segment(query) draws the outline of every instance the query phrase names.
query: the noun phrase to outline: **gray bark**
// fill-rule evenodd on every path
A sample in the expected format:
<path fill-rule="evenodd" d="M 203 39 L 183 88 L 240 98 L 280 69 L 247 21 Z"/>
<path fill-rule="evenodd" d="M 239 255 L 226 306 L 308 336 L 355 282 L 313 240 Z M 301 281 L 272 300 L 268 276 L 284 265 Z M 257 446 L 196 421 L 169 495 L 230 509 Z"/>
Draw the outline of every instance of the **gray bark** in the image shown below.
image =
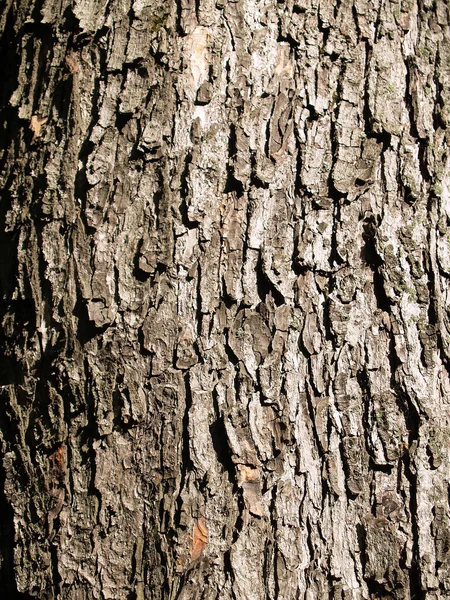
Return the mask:
<path fill-rule="evenodd" d="M 7 598 L 87 600 L 219 599 L 256 600 L 370 599 L 432 600 L 450 597 L 449 457 L 450 273 L 449 123 L 450 115 L 450 15 L 446 0 L 236 0 L 178 0 L 177 4 L 144 0 L 5 0 L 0 11 L 0 54 L 4 72 L 0 99 L 1 333 L 0 410 L 1 473 L 0 582 Z"/>

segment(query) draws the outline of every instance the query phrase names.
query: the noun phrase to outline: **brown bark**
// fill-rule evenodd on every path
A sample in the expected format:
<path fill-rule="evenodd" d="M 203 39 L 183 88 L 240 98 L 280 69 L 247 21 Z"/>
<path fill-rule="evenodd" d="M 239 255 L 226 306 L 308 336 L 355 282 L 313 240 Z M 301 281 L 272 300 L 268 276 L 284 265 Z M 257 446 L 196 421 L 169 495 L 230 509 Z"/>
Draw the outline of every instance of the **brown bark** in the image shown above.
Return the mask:
<path fill-rule="evenodd" d="M 264 0 L 155 2 L 151 0 L 6 0 L 0 11 L 2 77 L 0 166 L 2 367 L 0 415 L 1 467 L 0 581 L 7 598 L 88 600 L 215 599 L 434 599 L 450 597 L 449 459 L 450 325 L 447 310 L 450 272 L 449 199 L 450 14 L 445 0 L 372 1 Z"/>

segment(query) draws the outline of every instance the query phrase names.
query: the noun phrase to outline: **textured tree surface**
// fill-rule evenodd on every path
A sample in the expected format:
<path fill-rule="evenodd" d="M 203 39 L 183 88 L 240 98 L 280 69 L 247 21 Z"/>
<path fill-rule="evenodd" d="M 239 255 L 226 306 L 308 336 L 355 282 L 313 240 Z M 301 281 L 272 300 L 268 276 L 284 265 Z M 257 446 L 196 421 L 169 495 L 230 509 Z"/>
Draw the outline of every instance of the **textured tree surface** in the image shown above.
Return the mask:
<path fill-rule="evenodd" d="M 450 322 L 447 310 L 450 292 L 450 9 L 445 0 L 177 0 L 4 0 L 0 9 L 2 84 L 0 91 L 1 338 L 0 423 L 1 457 L 0 585 L 4 599 L 77 600 L 231 599 L 240 600 L 388 599 L 423 600 L 450 598 L 449 438 L 450 434 Z"/>

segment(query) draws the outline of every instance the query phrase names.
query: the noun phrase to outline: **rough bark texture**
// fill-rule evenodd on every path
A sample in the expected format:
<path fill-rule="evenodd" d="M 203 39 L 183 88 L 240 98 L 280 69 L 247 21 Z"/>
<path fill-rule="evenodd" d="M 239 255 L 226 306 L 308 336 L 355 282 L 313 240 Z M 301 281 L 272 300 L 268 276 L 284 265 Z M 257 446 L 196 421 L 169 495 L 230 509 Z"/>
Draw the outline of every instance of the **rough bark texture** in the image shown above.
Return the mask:
<path fill-rule="evenodd" d="M 180 0 L 176 3 L 146 0 L 4 0 L 0 15 L 2 79 L 0 176 L 2 331 L 1 405 L 1 587 L 7 598 L 90 600 L 217 599 L 434 599 L 450 597 L 449 450 L 450 414 L 450 322 L 447 312 L 450 290 L 450 209 L 449 186 L 450 54 L 449 9 L 445 0 L 236 0 Z"/>

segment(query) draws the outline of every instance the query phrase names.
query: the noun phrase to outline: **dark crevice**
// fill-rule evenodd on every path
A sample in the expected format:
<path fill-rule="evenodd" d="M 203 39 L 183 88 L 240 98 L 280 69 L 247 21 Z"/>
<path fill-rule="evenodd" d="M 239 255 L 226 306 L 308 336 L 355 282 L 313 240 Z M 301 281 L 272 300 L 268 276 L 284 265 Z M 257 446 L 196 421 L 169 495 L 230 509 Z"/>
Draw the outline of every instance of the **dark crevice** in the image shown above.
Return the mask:
<path fill-rule="evenodd" d="M 392 305 L 392 301 L 388 297 L 385 290 L 384 285 L 384 281 L 383 277 L 380 272 L 377 270 L 373 272 L 373 286 L 375 298 L 376 298 L 377 308 L 389 313 Z"/>
<path fill-rule="evenodd" d="M 77 319 L 77 338 L 81 345 L 83 346 L 94 338 L 108 329 L 109 323 L 98 328 L 89 318 L 89 316 L 86 301 L 85 301 L 79 297 L 78 298 L 72 313 Z"/>
<path fill-rule="evenodd" d="M 364 245 L 361 251 L 361 256 L 366 263 L 371 268 L 373 275 L 373 289 L 377 304 L 377 308 L 389 313 L 391 312 L 392 302 L 388 297 L 385 290 L 383 277 L 381 270 L 384 263 L 377 251 L 376 246 L 376 236 L 377 228 L 374 217 L 370 216 L 364 223 L 362 236 L 364 241 Z"/>
<path fill-rule="evenodd" d="M 297 135 L 295 137 L 297 154 L 296 161 L 295 186 L 295 196 L 301 197 L 303 192 L 301 180 L 302 166 L 302 144 Z"/>
<path fill-rule="evenodd" d="M 404 469 L 405 475 L 409 483 L 410 499 L 409 507 L 411 522 L 411 528 L 413 540 L 411 566 L 409 572 L 410 596 L 416 600 L 425 600 L 425 593 L 422 588 L 421 581 L 421 575 L 419 561 L 420 556 L 419 547 L 419 536 L 417 511 L 418 507 L 417 500 L 417 477 L 414 466 L 412 466 L 410 454 L 407 451 L 403 456 Z"/>
<path fill-rule="evenodd" d="M 388 359 L 390 367 L 390 382 L 392 389 L 396 389 L 398 387 L 397 385 L 396 376 L 397 370 L 402 364 L 396 352 L 395 336 L 391 329 L 389 336 L 389 346 Z"/>
<path fill-rule="evenodd" d="M 427 315 L 428 317 L 428 324 L 434 328 L 436 333 L 437 348 L 438 348 L 440 357 L 447 369 L 450 370 L 450 359 L 448 355 L 442 335 L 442 330 L 440 325 L 439 312 L 439 299 L 436 293 L 436 287 L 439 286 L 439 283 L 436 284 L 436 275 L 432 266 L 428 264 L 426 269 L 428 277 L 427 278 L 427 286 L 429 294 L 429 299 Z M 429 207 L 429 215 L 432 211 L 431 205 Z"/>
<path fill-rule="evenodd" d="M 239 512 L 239 514 L 233 527 L 232 544 L 236 543 L 239 537 L 239 535 L 243 530 L 244 524 L 243 515 L 245 511 L 245 503 L 243 498 L 243 494 L 240 490 L 237 495 L 237 501 Z"/>
<path fill-rule="evenodd" d="M 373 132 L 368 134 L 367 137 L 370 138 L 375 139 L 378 143 L 382 145 L 382 153 L 383 153 L 390 147 L 392 138 L 392 134 L 384 130 L 380 132 Z"/>
<path fill-rule="evenodd" d="M 416 123 L 417 119 L 415 113 L 415 104 L 413 100 L 411 89 L 412 82 L 411 81 L 411 73 L 413 69 L 415 69 L 415 56 L 408 56 L 405 60 L 406 71 L 405 102 L 409 115 L 410 131 L 409 130 L 410 135 L 414 138 L 419 138 L 419 136 Z"/>
<path fill-rule="evenodd" d="M 236 127 L 232 122 L 230 125 L 230 129 L 228 141 L 228 156 L 230 160 L 234 159 L 237 153 L 237 142 Z"/>
<path fill-rule="evenodd" d="M 311 367 L 311 364 L 309 360 L 309 359 L 311 355 L 304 345 L 303 340 L 303 336 L 300 334 L 298 337 L 298 343 L 297 341 L 298 348 L 303 355 L 308 361 L 308 368 L 310 371 Z M 303 330 L 304 322 L 304 320 L 298 328 L 300 333 Z"/>
<path fill-rule="evenodd" d="M 367 578 L 365 580 L 370 597 L 371 598 L 379 598 L 385 600 L 395 600 L 398 596 L 392 593 L 387 590 L 385 585 L 378 582 L 373 579 Z"/>
<path fill-rule="evenodd" d="M 74 36 L 80 33 L 80 24 L 79 20 L 75 15 L 72 9 L 72 6 L 68 5 L 65 9 L 62 15 L 61 21 L 59 25 L 59 31 L 64 34 L 68 35 L 68 47 L 72 46 Z"/>
<path fill-rule="evenodd" d="M 331 304 L 331 300 L 328 296 L 324 302 L 323 309 L 323 324 L 325 331 L 325 340 L 330 341 L 334 344 L 335 342 L 335 336 L 332 327 L 332 323 L 330 313 Z M 328 292 L 331 293 L 331 290 Z"/>
<path fill-rule="evenodd" d="M 426 453 L 428 461 L 428 464 L 431 471 L 436 470 L 439 466 L 440 465 L 435 463 L 435 457 L 431 448 L 429 444 L 427 444 L 426 449 Z"/>
<path fill-rule="evenodd" d="M 251 166 L 250 183 L 252 188 L 268 189 L 270 185 L 266 182 L 261 180 L 256 173 L 256 157 L 254 153 L 251 153 Z"/>
<path fill-rule="evenodd" d="M 96 401 L 92 389 L 92 382 L 93 380 L 87 357 L 84 361 L 84 390 L 85 408 L 87 419 L 87 425 L 79 429 L 78 436 L 80 452 L 82 461 L 81 464 L 86 466 L 86 471 L 89 475 L 87 493 L 98 500 L 97 513 L 94 518 L 97 518 L 101 508 L 102 496 L 100 492 L 95 486 L 95 482 L 97 470 L 96 459 L 96 451 L 93 445 L 93 441 L 100 439 L 96 415 Z"/>
<path fill-rule="evenodd" d="M 269 146 L 270 136 L 270 127 L 275 105 L 275 101 L 274 103 L 273 101 L 271 111 L 269 118 L 267 120 L 265 130 L 265 137 L 264 152 L 267 158 L 270 158 Z"/>
<path fill-rule="evenodd" d="M 272 489 L 271 493 L 270 510 L 270 514 L 272 530 L 272 534 L 274 539 L 273 548 L 273 554 L 274 598 L 280 598 L 280 575 L 278 571 L 279 563 L 285 563 L 282 566 L 282 573 L 286 568 L 286 564 L 283 555 L 279 551 L 277 543 L 276 544 L 278 525 L 276 517 L 275 519 L 276 507 L 276 502 L 278 490 L 276 483 Z"/>
<path fill-rule="evenodd" d="M 74 82 L 72 77 L 67 77 L 63 76 L 59 80 L 55 81 L 54 93 L 52 98 L 53 100 L 53 106 L 57 113 L 59 121 L 63 123 L 70 123 L 73 128 L 74 123 L 73 112 L 73 107 L 70 100 L 72 96 Z M 55 133 L 59 138 L 57 141 L 58 145 L 63 142 L 64 133 L 62 128 L 55 127 Z"/>
<path fill-rule="evenodd" d="M 224 349 L 230 363 L 236 366 L 239 364 L 239 360 L 231 348 L 227 340 L 226 345 L 225 343 Z"/>
<path fill-rule="evenodd" d="M 271 281 L 264 271 L 261 252 L 258 257 L 256 268 L 257 282 L 257 286 L 258 294 L 262 302 L 266 302 L 266 298 L 270 293 L 277 307 L 281 306 L 285 304 L 285 300 L 282 294 L 275 286 Z"/>
<path fill-rule="evenodd" d="M 282 25 L 280 20 L 279 23 L 279 30 L 277 38 L 277 43 L 288 43 L 292 50 L 295 52 L 299 45 L 299 40 L 295 39 L 291 34 L 285 31 L 283 34 L 281 31 L 281 27 Z"/>
<path fill-rule="evenodd" d="M 372 431 L 371 430 L 371 425 L 370 418 L 372 406 L 370 401 L 371 395 L 370 386 L 370 382 L 367 371 L 365 370 L 358 370 L 356 374 L 357 381 L 362 393 L 362 403 L 363 409 L 362 420 L 365 448 L 369 458 L 369 462 L 373 462 L 374 458 L 370 439 Z"/>
<path fill-rule="evenodd" d="M 374 41 L 376 41 L 382 37 L 382 36 L 380 32 L 380 28 L 383 22 L 382 9 L 383 11 L 384 6 L 382 2 L 380 2 L 378 8 L 377 16 L 375 22 Z"/>
<path fill-rule="evenodd" d="M 199 23 L 201 22 L 200 13 L 200 0 L 194 0 L 195 4 L 195 14 L 197 22 Z"/>
<path fill-rule="evenodd" d="M 298 251 L 297 253 L 298 245 L 298 236 L 296 236 L 296 242 L 291 262 L 291 267 L 294 273 L 298 277 L 304 275 L 310 271 L 315 272 L 317 271 L 308 265 L 300 264 L 302 258 L 298 256 Z"/>
<path fill-rule="evenodd" d="M 226 184 L 223 192 L 227 194 L 235 192 L 237 198 L 243 197 L 244 189 L 243 183 L 235 177 L 233 163 L 237 153 L 237 145 L 236 128 L 234 124 L 230 124 L 230 128 L 228 148 L 227 174 Z"/>
<path fill-rule="evenodd" d="M 410 448 L 415 440 L 416 442 L 419 438 L 419 430 L 421 417 L 415 405 L 407 394 L 396 385 L 394 388 L 398 399 L 398 405 L 405 417 L 405 422 L 408 433 L 408 444 Z"/>
<path fill-rule="evenodd" d="M 409 580 L 411 597 L 420 600 L 425 600 L 425 593 L 422 588 L 419 560 L 420 555 L 419 550 L 419 537 L 417 512 L 418 508 L 417 493 L 417 479 L 416 468 L 413 462 L 410 452 L 404 452 L 402 458 L 405 476 L 409 483 L 409 508 L 413 541 L 411 566 L 409 570 Z M 408 445 L 410 449 L 419 438 L 420 415 L 408 395 L 401 390 L 396 390 L 400 406 L 405 416 L 405 420 L 408 433 Z"/>
<path fill-rule="evenodd" d="M 153 272 L 144 270 L 140 266 L 141 252 L 143 245 L 143 239 L 140 239 L 137 246 L 136 252 L 133 259 L 133 275 L 135 279 L 141 283 L 145 283 L 151 276 Z"/>
<path fill-rule="evenodd" d="M 334 19 L 337 19 L 341 3 L 341 0 L 335 0 L 334 5 Z"/>
<path fill-rule="evenodd" d="M 331 172 L 330 174 L 329 189 L 328 193 L 330 198 L 334 199 L 333 216 L 333 227 L 331 237 L 331 248 L 328 260 L 331 268 L 343 265 L 345 261 L 341 257 L 338 251 L 337 233 L 338 229 L 338 225 L 341 221 L 340 212 L 341 203 L 345 196 L 336 190 L 333 183 L 331 181 Z"/>
<path fill-rule="evenodd" d="M 229 445 L 228 438 L 224 422 L 224 417 L 219 408 L 217 395 L 217 391 L 214 389 L 212 393 L 212 398 L 216 419 L 209 427 L 213 446 L 217 456 L 218 461 L 222 466 L 228 477 L 229 482 L 233 485 L 236 491 L 236 480 L 235 467 L 232 458 L 232 451 Z"/>
<path fill-rule="evenodd" d="M 272 552 L 273 543 L 269 536 L 264 542 L 263 561 L 263 567 L 262 571 L 263 577 L 263 584 L 265 595 L 266 600 L 271 600 L 272 596 L 270 593 L 270 586 L 271 564 L 271 560 L 273 560 Z M 277 584 L 276 579 L 275 581 L 275 587 Z M 274 597 L 278 597 L 278 593 L 277 595 Z"/>
<path fill-rule="evenodd" d="M 369 460 L 369 470 L 373 472 L 380 472 L 389 475 L 392 473 L 394 467 L 395 466 L 387 463 L 384 464 L 376 463 L 372 457 L 370 455 Z"/>
<path fill-rule="evenodd" d="M 180 489 L 183 489 L 186 478 L 189 472 L 193 471 L 194 466 L 190 456 L 189 445 L 190 438 L 189 435 L 189 412 L 192 406 L 192 395 L 189 377 L 189 371 L 184 375 L 185 395 L 185 409 L 182 424 L 182 450 L 181 457 L 182 455 L 181 476 Z"/>
<path fill-rule="evenodd" d="M 158 187 L 154 193 L 152 197 L 154 207 L 155 223 L 155 230 L 162 229 L 162 228 L 166 214 L 166 207 L 165 188 L 164 173 L 162 168 L 158 168 L 157 171 Z"/>
<path fill-rule="evenodd" d="M 346 442 L 342 440 L 339 444 L 339 450 L 341 458 L 343 469 L 345 476 L 345 485 L 347 498 L 350 500 L 356 500 L 359 494 L 356 492 L 351 490 L 349 485 L 353 478 L 353 472 L 354 472 L 352 463 L 350 461 L 350 457 L 346 450 Z"/>
<path fill-rule="evenodd" d="M 59 549 L 57 545 L 54 543 L 50 545 L 51 568 L 52 574 L 52 588 L 51 597 L 60 597 L 62 579 L 59 572 L 58 567 L 58 553 Z M 60 527 L 60 520 L 58 516 L 54 523 L 54 528 L 58 531 Z"/>
<path fill-rule="evenodd" d="M 195 316 L 197 328 L 197 335 L 201 338 L 203 331 L 202 329 L 203 323 L 202 302 L 201 277 L 201 268 L 200 264 L 201 262 L 199 259 L 198 263 L 197 272 L 196 299 L 196 305 Z"/>
<path fill-rule="evenodd" d="M 330 32 L 330 28 L 328 22 L 325 27 L 325 23 L 321 20 L 320 13 L 318 15 L 318 28 L 319 30 L 322 34 L 322 43 L 321 45 L 323 49 L 326 45 L 328 41 Z"/>
<path fill-rule="evenodd" d="M 366 557 L 366 532 L 364 526 L 359 522 L 356 526 L 356 532 L 359 550 L 359 555 L 362 569 L 361 569 L 364 574 L 366 567 L 367 560 Z"/>
<path fill-rule="evenodd" d="M 368 375 L 366 370 L 362 369 L 357 371 L 356 376 L 359 386 L 364 396 L 368 397 L 370 393 L 370 383 Z"/>
<path fill-rule="evenodd" d="M 359 22 L 357 9 L 353 3 L 352 8 L 352 14 L 354 22 L 358 40 L 363 40 L 367 39 L 362 34 L 361 30 L 359 26 Z"/>
<path fill-rule="evenodd" d="M 368 136 L 372 134 L 373 126 L 373 118 L 370 110 L 369 97 L 369 74 L 371 70 L 372 49 L 372 45 L 367 40 L 365 43 L 365 58 L 364 81 L 364 104 L 363 109 L 364 129 L 364 133 Z"/>
<path fill-rule="evenodd" d="M 319 437 L 318 431 L 316 425 L 315 412 L 313 406 L 311 395 L 308 385 L 306 388 L 306 393 L 307 407 L 310 421 L 311 425 L 311 429 L 317 449 L 320 458 L 324 453 Z M 311 364 L 311 361 L 308 361 L 308 369 L 310 373 L 310 380 L 312 383 L 313 379 Z M 317 397 L 321 396 L 316 389 Z"/>
<path fill-rule="evenodd" d="M 227 550 L 224 554 L 223 560 L 225 580 L 230 580 L 231 584 L 231 593 L 233 600 L 237 600 L 235 594 L 233 590 L 234 586 L 234 575 L 231 563 L 230 552 L 230 550 Z"/>
<path fill-rule="evenodd" d="M 115 125 L 116 129 L 120 132 L 122 132 L 126 125 L 131 121 L 133 117 L 133 113 L 121 113 L 117 108 L 116 112 L 116 116 Z"/>
<path fill-rule="evenodd" d="M 307 9 L 307 8 L 301 5 L 295 4 L 294 3 L 292 10 L 293 14 L 302 14 L 306 13 Z"/>
<path fill-rule="evenodd" d="M 308 104 L 307 107 L 306 107 L 309 112 L 309 116 L 307 117 L 307 121 L 311 122 L 318 121 L 319 117 L 319 115 L 315 108 L 315 106 L 311 104 Z"/>
<path fill-rule="evenodd" d="M 419 148 L 418 153 L 419 166 L 420 172 L 424 182 L 429 183 L 431 182 L 431 178 L 430 174 L 428 170 L 427 161 L 427 141 L 423 140 L 420 140 Z"/>
<path fill-rule="evenodd" d="M 152 356 L 152 352 L 148 350 L 145 346 L 144 335 L 143 329 L 144 328 L 140 327 L 138 333 L 138 337 L 139 349 L 140 353 L 144 356 Z"/>
<path fill-rule="evenodd" d="M 180 176 L 180 195 L 181 201 L 179 207 L 179 211 L 182 221 L 183 225 L 188 229 L 193 229 L 197 228 L 197 222 L 189 220 L 188 211 L 188 206 L 187 202 L 189 195 L 189 187 L 188 183 L 189 179 L 189 174 L 190 166 L 192 162 L 192 155 L 189 151 L 185 157 L 184 163 L 184 167 L 183 171 Z"/>
<path fill-rule="evenodd" d="M 439 128 L 446 129 L 447 125 L 445 121 L 442 117 L 442 110 L 445 104 L 444 96 L 445 96 L 443 83 L 437 74 L 439 74 L 443 66 L 446 71 L 447 66 L 442 65 L 442 60 L 440 54 L 440 49 L 438 45 L 434 63 L 434 81 L 436 89 L 436 97 L 434 105 L 433 118 L 433 123 L 434 129 L 436 132 Z"/>
<path fill-rule="evenodd" d="M 42 204 L 41 202 L 48 184 L 46 173 L 41 173 L 34 177 L 33 185 L 31 189 L 29 209 L 37 231 L 40 223 L 42 231 L 42 223 L 51 221 L 51 218 L 43 213 L 42 208 Z M 64 182 L 60 180 L 60 190 L 64 190 Z M 46 160 L 47 156 L 43 159 Z"/>
<path fill-rule="evenodd" d="M 306 541 L 310 557 L 310 560 L 313 561 L 316 554 L 316 550 L 313 541 L 314 536 L 315 538 L 315 534 L 313 532 L 315 528 L 316 527 L 312 528 L 311 521 L 309 514 L 306 519 L 306 526 L 307 532 Z"/>
<path fill-rule="evenodd" d="M 122 414 L 124 407 L 123 397 L 125 397 L 130 405 L 129 391 L 127 389 L 121 390 L 116 388 L 112 395 L 112 407 L 114 416 L 113 419 L 113 430 L 119 433 L 123 436 L 135 427 L 135 423 L 133 418 L 129 417 L 127 422 L 124 421 Z"/>
<path fill-rule="evenodd" d="M 94 148 L 94 144 L 91 142 L 85 142 L 83 145 L 79 155 L 79 161 L 82 166 L 78 169 L 75 177 L 74 190 L 74 198 L 76 202 L 79 202 L 81 209 L 79 214 L 87 235 L 92 235 L 95 233 L 95 229 L 90 226 L 87 220 L 86 212 L 87 206 L 87 196 L 88 192 L 93 186 L 88 183 L 87 176 L 87 161 L 88 157 Z"/>

